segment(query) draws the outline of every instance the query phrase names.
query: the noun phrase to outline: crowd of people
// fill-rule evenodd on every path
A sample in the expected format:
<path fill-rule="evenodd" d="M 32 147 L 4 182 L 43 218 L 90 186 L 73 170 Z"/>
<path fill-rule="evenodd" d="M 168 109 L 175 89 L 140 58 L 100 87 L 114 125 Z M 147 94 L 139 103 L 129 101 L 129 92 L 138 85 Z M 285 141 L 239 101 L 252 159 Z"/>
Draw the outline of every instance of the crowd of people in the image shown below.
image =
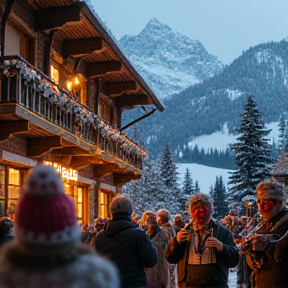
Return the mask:
<path fill-rule="evenodd" d="M 188 210 L 190 216 L 186 213 L 171 216 L 168 210 L 164 208 L 157 211 L 144 211 L 139 220 L 133 209 L 131 201 L 122 195 L 114 197 L 109 208 L 111 217 L 107 219 L 98 217 L 92 226 L 79 227 L 73 203 L 65 193 L 62 180 L 52 166 L 40 165 L 32 169 L 27 177 L 19 199 L 14 222 L 5 216 L 0 218 L 0 287 L 6 288 L 27 287 L 84 288 L 88 287 L 109 288 L 228 288 L 228 276 L 231 269 L 237 267 L 237 288 L 281 288 L 288 287 L 288 280 L 285 274 L 288 267 L 288 211 L 286 207 L 286 193 L 283 185 L 272 179 L 265 179 L 257 185 L 256 194 L 257 213 L 250 217 L 241 217 L 237 208 L 231 209 L 228 215 L 219 220 L 213 218 L 214 207 L 212 199 L 208 194 L 200 193 L 193 195 L 190 200 Z"/>

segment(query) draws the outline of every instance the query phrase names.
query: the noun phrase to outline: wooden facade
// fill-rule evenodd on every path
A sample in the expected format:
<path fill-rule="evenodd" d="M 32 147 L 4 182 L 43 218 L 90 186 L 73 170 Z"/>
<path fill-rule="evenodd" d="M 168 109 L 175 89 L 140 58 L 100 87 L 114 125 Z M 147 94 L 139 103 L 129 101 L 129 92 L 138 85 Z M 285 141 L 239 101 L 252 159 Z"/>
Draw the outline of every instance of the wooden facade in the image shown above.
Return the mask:
<path fill-rule="evenodd" d="M 285 190 L 287 195 L 286 202 L 287 204 L 288 200 L 288 153 L 284 153 L 278 157 L 278 161 L 273 165 L 273 177 L 278 181 L 284 184 Z"/>
<path fill-rule="evenodd" d="M 13 210 L 17 204 L 20 188 L 27 172 L 31 167 L 44 162 L 55 167 L 62 175 L 66 192 L 74 200 L 79 219 L 83 224 L 92 223 L 93 219 L 99 216 L 108 217 L 108 204 L 114 195 L 121 192 L 122 185 L 140 177 L 142 160 L 147 156 L 147 152 L 132 141 L 121 130 L 121 112 L 125 109 L 130 109 L 137 105 L 149 105 L 161 111 L 165 108 L 123 54 L 98 17 L 84 1 L 64 0 L 1 0 L 0 5 L 1 35 L 0 80 L 0 208 L 2 214 L 7 214 L 13 218 Z"/>

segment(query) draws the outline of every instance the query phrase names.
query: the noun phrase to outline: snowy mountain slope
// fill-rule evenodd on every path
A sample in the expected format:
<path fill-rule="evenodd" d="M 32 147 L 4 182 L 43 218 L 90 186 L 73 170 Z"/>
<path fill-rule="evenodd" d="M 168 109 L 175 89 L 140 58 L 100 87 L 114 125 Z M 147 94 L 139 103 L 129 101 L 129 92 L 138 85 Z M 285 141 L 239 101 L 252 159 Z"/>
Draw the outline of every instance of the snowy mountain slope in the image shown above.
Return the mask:
<path fill-rule="evenodd" d="M 193 147 L 197 145 L 199 149 L 204 148 L 205 151 L 209 150 L 210 148 L 215 149 L 219 151 L 225 151 L 228 147 L 229 149 L 229 144 L 235 143 L 236 141 L 237 135 L 235 135 L 229 134 L 228 127 L 227 129 L 227 124 L 225 124 L 222 131 L 211 133 L 213 134 L 207 135 L 203 135 L 199 137 L 197 137 L 192 141 L 191 141 L 187 144 L 191 147 Z M 271 139 L 271 143 L 275 143 L 277 147 L 279 136 L 279 122 L 272 122 L 268 124 L 267 123 L 266 128 L 271 130 L 269 137 Z"/>
<path fill-rule="evenodd" d="M 136 68 L 140 74 L 152 89 L 157 96 L 162 99 L 172 94 L 177 93 L 189 86 L 202 81 L 222 71 L 223 65 L 216 57 L 208 53 L 203 46 L 198 40 L 193 40 L 183 35 L 163 24 L 154 18 L 147 25 L 139 35 L 135 36 L 123 36 L 118 42 L 121 49 Z"/>
<path fill-rule="evenodd" d="M 271 42 L 257 45 L 244 52 L 241 56 L 233 61 L 230 66 L 225 66 L 222 72 L 200 83 L 191 86 L 177 94 L 171 96 L 163 101 L 166 108 L 163 112 L 154 114 L 140 122 L 137 127 L 148 150 L 150 157 L 157 157 L 167 142 L 173 151 L 181 149 L 193 140 L 202 135 L 209 135 L 220 130 L 226 122 L 230 133 L 235 133 L 235 130 L 238 128 L 241 114 L 248 95 L 252 95 L 257 104 L 258 109 L 262 113 L 265 124 L 279 121 L 280 117 L 287 111 L 288 94 L 288 45 L 287 41 L 281 41 L 279 42 Z"/>
<path fill-rule="evenodd" d="M 179 172 L 178 178 L 179 176 L 178 182 L 181 188 L 183 182 L 187 167 L 190 170 L 194 185 L 196 180 L 198 181 L 200 188 L 202 192 L 209 193 L 211 185 L 214 187 L 216 179 L 216 175 L 218 177 L 222 176 L 223 182 L 227 190 L 228 187 L 229 173 L 233 171 L 233 170 L 217 168 L 202 165 L 193 163 L 176 163 L 178 174 Z M 224 151 L 228 148 L 230 143 L 235 143 L 237 136 L 231 135 L 228 134 L 227 125 L 224 125 L 223 132 L 216 132 L 209 135 L 205 135 L 198 137 L 189 143 L 190 146 L 198 145 L 199 149 L 204 148 L 205 152 L 206 151 L 211 148 Z M 267 124 L 265 128 L 273 130 L 269 134 L 271 142 L 278 143 L 279 135 L 279 122 L 272 122 L 274 123 Z"/>
<path fill-rule="evenodd" d="M 223 182 L 227 190 L 229 178 L 229 172 L 233 170 L 215 168 L 193 163 L 178 163 L 176 164 L 177 168 L 177 172 L 179 173 L 178 178 L 179 176 L 178 183 L 179 183 L 181 188 L 182 188 L 185 173 L 187 168 L 189 169 L 194 185 L 195 185 L 196 180 L 198 181 L 201 192 L 208 193 L 209 193 L 210 189 L 210 187 L 215 185 L 216 177 L 218 177 L 222 176 Z"/>

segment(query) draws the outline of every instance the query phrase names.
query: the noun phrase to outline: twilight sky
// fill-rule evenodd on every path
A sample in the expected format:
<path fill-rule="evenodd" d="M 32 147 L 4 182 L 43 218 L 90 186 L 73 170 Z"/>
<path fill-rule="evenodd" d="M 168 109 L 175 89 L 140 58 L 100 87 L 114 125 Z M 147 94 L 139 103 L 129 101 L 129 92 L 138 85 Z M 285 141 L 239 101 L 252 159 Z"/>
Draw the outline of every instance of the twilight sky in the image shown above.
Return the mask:
<path fill-rule="evenodd" d="M 90 1 L 96 12 L 115 37 L 119 39 L 124 35 L 138 35 L 152 18 L 156 18 L 157 20 L 182 34 L 187 36 L 192 39 L 196 39 L 200 41 L 208 52 L 217 56 L 222 63 L 229 64 L 251 46 L 270 41 L 278 41 L 288 37 L 288 0 L 90 0 Z"/>

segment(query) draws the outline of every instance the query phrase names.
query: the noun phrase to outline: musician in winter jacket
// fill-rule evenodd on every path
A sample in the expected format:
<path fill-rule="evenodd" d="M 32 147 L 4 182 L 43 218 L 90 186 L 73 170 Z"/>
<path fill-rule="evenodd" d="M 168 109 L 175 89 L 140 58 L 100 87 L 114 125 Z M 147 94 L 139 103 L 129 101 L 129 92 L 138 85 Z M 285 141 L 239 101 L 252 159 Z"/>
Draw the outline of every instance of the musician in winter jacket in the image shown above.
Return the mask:
<path fill-rule="evenodd" d="M 94 244 L 97 251 L 115 263 L 120 272 L 121 284 L 121 288 L 138 288 L 146 287 L 147 283 L 146 275 L 144 269 L 153 267 L 157 262 L 158 259 L 156 249 L 150 240 L 149 236 L 142 229 L 138 228 L 138 225 L 131 220 L 132 210 L 132 202 L 123 196 L 118 196 L 113 199 L 110 206 L 110 211 L 113 219 L 108 221 L 103 230 L 99 232 L 96 236 Z"/>
<path fill-rule="evenodd" d="M 213 213 L 213 205 L 207 194 L 201 193 L 194 196 L 191 200 L 189 206 L 189 210 L 193 219 L 192 223 L 188 224 L 185 228 L 179 231 L 176 236 L 169 243 L 165 252 L 168 263 L 177 263 L 178 279 L 178 287 L 185 288 L 195 287 L 220 288 L 228 288 L 228 269 L 237 266 L 239 259 L 239 255 L 234 242 L 230 231 L 219 222 L 211 217 Z"/>
<path fill-rule="evenodd" d="M 252 234 L 247 240 L 243 251 L 246 252 L 247 263 L 253 270 L 251 277 L 251 284 L 253 288 L 261 288 L 266 287 L 281 288 L 288 287 L 288 276 L 287 278 L 288 265 L 288 211 L 285 207 L 286 201 L 286 194 L 283 185 L 282 185 L 273 179 L 268 179 L 259 183 L 256 188 L 257 207 L 262 216 L 260 222 Z"/>

